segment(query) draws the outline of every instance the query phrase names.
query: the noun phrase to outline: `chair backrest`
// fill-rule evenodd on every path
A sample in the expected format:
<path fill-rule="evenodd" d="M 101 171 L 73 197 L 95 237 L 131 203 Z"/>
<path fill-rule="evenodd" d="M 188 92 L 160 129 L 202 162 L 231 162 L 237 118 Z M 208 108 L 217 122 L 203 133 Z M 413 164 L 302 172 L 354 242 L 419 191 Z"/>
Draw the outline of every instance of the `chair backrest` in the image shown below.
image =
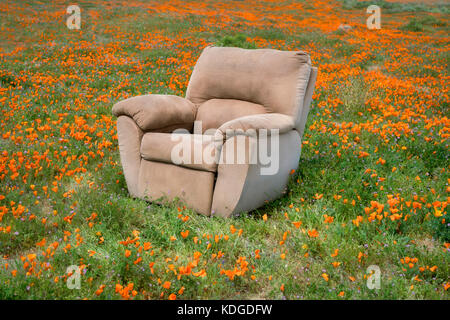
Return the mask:
<path fill-rule="evenodd" d="M 186 93 L 186 98 L 198 105 L 212 99 L 228 99 L 241 100 L 262 105 L 267 113 L 280 113 L 292 116 L 296 119 L 296 130 L 303 131 L 302 119 L 309 106 L 310 99 L 307 95 L 312 95 L 315 80 L 316 70 L 312 70 L 310 58 L 308 54 L 302 51 L 282 51 L 270 49 L 246 49 L 227 47 L 219 47 L 209 46 L 204 49 L 195 66 Z M 312 88 L 308 88 L 309 81 L 312 80 Z"/>

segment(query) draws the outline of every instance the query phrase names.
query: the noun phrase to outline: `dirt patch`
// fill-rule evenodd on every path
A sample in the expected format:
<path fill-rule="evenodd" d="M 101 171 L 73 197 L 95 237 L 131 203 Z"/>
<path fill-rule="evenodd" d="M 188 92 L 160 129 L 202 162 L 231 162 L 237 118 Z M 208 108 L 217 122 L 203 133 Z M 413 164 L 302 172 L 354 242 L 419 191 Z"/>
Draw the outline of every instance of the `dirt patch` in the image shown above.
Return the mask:
<path fill-rule="evenodd" d="M 438 246 L 438 245 L 434 239 L 430 237 L 431 238 L 424 238 L 416 240 L 416 244 L 419 249 L 429 252 L 427 251 L 434 251 Z"/>

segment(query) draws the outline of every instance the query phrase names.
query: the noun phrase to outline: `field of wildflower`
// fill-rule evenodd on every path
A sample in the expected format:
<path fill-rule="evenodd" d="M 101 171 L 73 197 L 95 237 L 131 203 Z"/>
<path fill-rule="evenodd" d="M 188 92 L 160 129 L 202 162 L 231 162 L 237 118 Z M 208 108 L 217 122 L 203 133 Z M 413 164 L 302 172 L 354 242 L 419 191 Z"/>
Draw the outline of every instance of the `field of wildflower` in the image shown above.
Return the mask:
<path fill-rule="evenodd" d="M 244 1 L 232 0 L 114 1 L 76 0 L 81 10 L 81 30 L 67 28 L 67 1 L 0 1 L 0 299 L 449 299 L 450 237 L 448 215 L 450 200 L 449 21 L 450 5 L 442 2 L 328 0 L 324 1 Z M 131 96 L 152 93 L 184 95 L 191 71 L 202 49 L 208 44 L 289 50 L 306 50 L 320 71 L 303 141 L 301 160 L 284 197 L 258 210 L 229 219 L 209 218 L 194 213 L 178 202 L 163 206 L 129 198 L 119 158 L 115 120 L 110 110 L 115 102 Z M 381 6 L 381 30 L 368 30 L 366 9 L 371 3 Z M 367 287 L 371 266 L 380 268 L 380 289 Z M 79 287 L 68 286 L 78 274 L 80 270 Z"/>

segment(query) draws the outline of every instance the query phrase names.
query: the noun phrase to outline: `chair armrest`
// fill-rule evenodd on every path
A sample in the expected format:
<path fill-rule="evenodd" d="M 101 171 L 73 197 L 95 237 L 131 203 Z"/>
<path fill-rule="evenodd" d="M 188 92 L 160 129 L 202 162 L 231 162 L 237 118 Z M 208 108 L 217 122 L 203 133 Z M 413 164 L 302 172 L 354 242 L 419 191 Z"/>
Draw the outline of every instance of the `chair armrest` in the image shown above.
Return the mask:
<path fill-rule="evenodd" d="M 178 128 L 192 129 L 195 118 L 195 105 L 190 101 L 184 98 L 172 95 L 165 95 L 152 94 L 146 95 L 138 96 L 123 100 L 114 105 L 112 111 L 115 116 L 125 115 L 131 117 L 136 123 L 141 130 L 146 131 L 170 132 Z"/>
<path fill-rule="evenodd" d="M 224 140 L 237 135 L 251 135 L 254 133 L 258 133 L 262 129 L 266 129 L 268 137 L 270 135 L 272 129 L 279 129 L 278 133 L 281 134 L 294 129 L 295 124 L 294 117 L 278 113 L 272 113 L 268 114 L 261 114 L 246 116 L 231 120 L 221 125 L 216 132 L 215 136 L 215 140 L 220 140 L 221 134 Z"/>

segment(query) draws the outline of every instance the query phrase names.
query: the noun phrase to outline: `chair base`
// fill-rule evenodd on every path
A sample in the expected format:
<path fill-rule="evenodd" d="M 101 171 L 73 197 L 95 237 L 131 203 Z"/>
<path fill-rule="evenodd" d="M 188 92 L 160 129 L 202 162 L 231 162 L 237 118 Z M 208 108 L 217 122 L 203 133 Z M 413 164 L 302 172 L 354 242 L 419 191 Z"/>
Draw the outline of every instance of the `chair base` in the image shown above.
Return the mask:
<path fill-rule="evenodd" d="M 202 214 L 208 216 L 211 214 L 211 205 L 213 196 L 214 180 L 214 173 L 205 171 L 190 169 L 167 163 L 150 161 L 142 159 L 140 165 L 138 181 L 138 197 L 151 201 L 161 202 L 172 201 L 177 198 L 179 199 L 189 207 Z"/>

